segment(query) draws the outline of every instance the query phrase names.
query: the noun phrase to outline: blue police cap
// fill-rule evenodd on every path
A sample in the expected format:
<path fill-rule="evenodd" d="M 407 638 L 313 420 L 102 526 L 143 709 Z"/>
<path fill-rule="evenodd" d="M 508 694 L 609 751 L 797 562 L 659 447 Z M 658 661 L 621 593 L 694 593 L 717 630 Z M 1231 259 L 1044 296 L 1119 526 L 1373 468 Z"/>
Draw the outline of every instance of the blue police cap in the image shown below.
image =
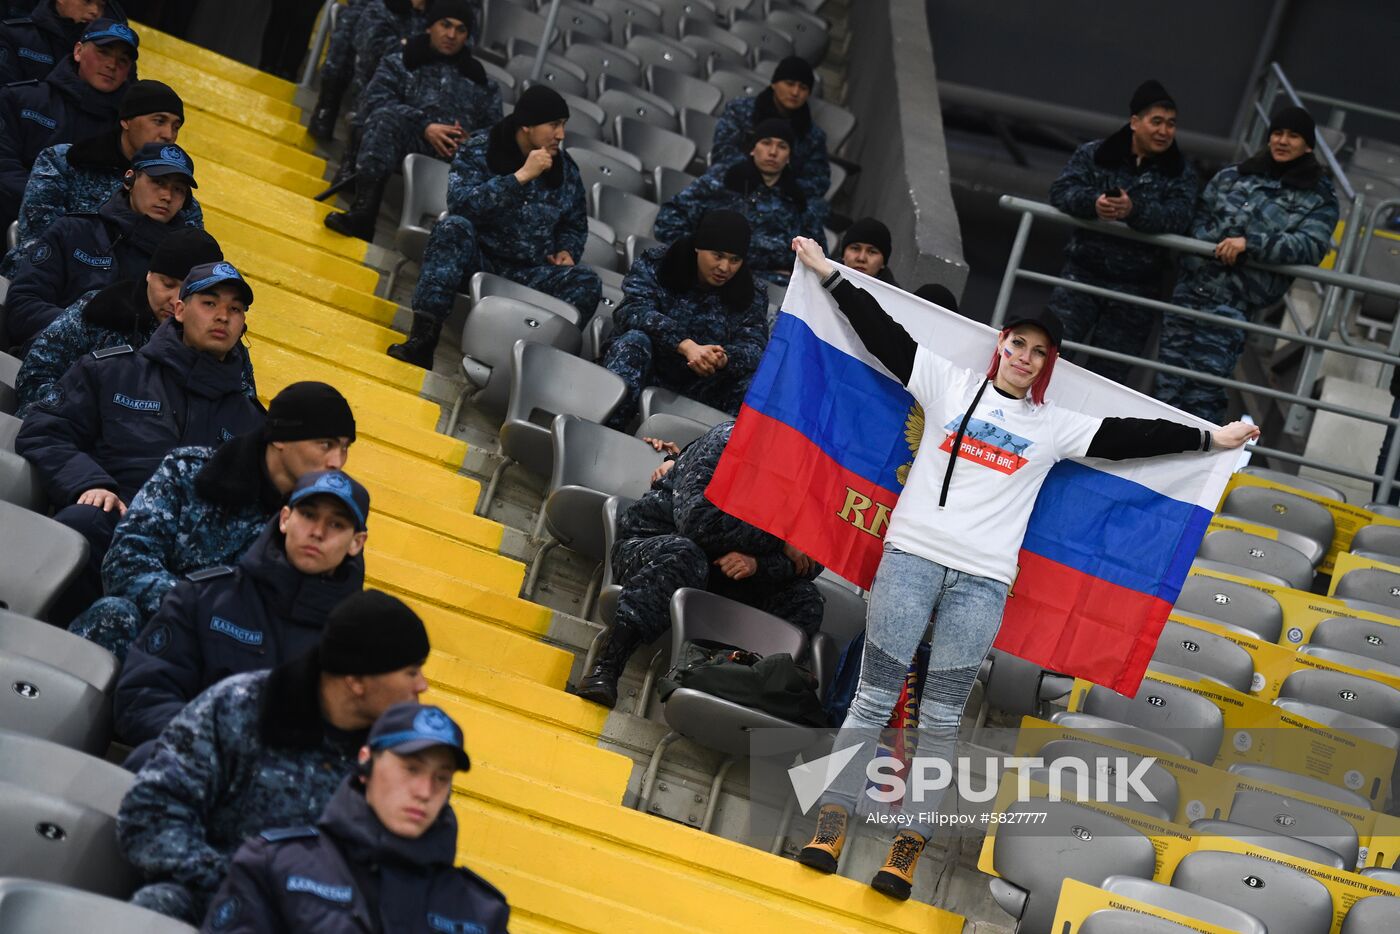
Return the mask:
<path fill-rule="evenodd" d="M 132 169 L 154 177 L 174 174 L 184 176 L 191 188 L 197 188 L 192 159 L 182 147 L 172 143 L 153 142 L 144 145 L 132 156 Z"/>
<path fill-rule="evenodd" d="M 350 476 L 338 470 L 308 472 L 299 478 L 288 500 L 290 506 L 312 496 L 327 495 L 336 497 L 348 508 L 355 519 L 357 531 L 365 531 L 370 507 L 370 497 L 368 491 Z"/>
<path fill-rule="evenodd" d="M 466 771 L 470 769 L 470 760 L 465 750 L 463 733 L 460 727 L 439 707 L 410 702 L 393 705 L 382 714 L 371 729 L 367 743 L 373 752 L 390 750 L 403 756 L 437 746 L 444 746 L 452 750 L 457 770 Z"/>
<path fill-rule="evenodd" d="M 133 61 L 137 60 L 139 52 L 139 36 L 134 30 L 124 23 L 108 18 L 99 18 L 88 25 L 79 41 L 85 43 L 90 42 L 103 46 L 118 42 L 124 43 L 130 47 Z"/>
<path fill-rule="evenodd" d="M 238 288 L 245 305 L 251 306 L 253 299 L 252 289 L 233 265 L 224 261 L 202 264 L 191 268 L 180 289 L 180 297 L 183 301 L 196 292 L 209 291 L 222 283 L 232 283 Z"/>

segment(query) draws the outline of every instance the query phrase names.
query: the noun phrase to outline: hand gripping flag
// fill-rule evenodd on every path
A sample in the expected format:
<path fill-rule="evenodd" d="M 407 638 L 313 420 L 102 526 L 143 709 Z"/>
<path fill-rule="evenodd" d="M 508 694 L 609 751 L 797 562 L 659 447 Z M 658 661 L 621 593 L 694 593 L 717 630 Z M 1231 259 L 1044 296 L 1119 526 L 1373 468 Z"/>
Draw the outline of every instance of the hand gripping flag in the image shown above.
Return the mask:
<path fill-rule="evenodd" d="M 865 348 L 813 274 L 799 264 L 725 453 L 706 494 L 721 509 L 789 542 L 858 586 L 869 588 L 880 560 L 882 539 L 923 431 L 923 414 L 905 388 Z M 1060 461 L 1041 488 L 1019 555 L 1019 567 L 995 646 L 1039 665 L 1134 695 L 1236 459 L 1232 452 L 1113 461 L 1093 459 Z M 996 335 L 991 329 L 879 281 L 843 268 L 843 275 L 870 293 L 919 343 L 960 366 L 983 373 Z M 1209 424 L 1061 360 L 1047 396 L 1062 407 L 1098 416 L 1165 418 L 1206 428 Z"/>

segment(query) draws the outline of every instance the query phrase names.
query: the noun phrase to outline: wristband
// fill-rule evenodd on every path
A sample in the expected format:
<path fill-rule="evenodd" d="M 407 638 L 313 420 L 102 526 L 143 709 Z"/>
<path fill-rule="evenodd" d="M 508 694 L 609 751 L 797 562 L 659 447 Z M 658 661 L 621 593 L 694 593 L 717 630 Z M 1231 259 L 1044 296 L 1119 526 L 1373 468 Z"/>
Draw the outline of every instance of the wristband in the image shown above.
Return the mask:
<path fill-rule="evenodd" d="M 833 269 L 832 272 L 821 281 L 821 287 L 829 291 L 839 282 L 841 278 L 839 270 Z"/>
<path fill-rule="evenodd" d="M 1212 432 L 1204 429 L 1202 431 L 1203 438 L 1201 451 L 1205 452 L 1210 452 L 1212 445 Z"/>

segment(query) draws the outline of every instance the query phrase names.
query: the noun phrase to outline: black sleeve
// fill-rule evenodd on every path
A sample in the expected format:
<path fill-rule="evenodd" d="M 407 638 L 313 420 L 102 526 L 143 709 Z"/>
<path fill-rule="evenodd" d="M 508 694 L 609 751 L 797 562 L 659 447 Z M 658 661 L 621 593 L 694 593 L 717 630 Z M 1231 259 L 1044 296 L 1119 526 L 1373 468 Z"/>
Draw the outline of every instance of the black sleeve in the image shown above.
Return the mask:
<path fill-rule="evenodd" d="M 1085 456 L 1116 460 L 1154 456 L 1210 449 L 1209 432 L 1163 419 L 1105 418 L 1090 443 Z"/>
<path fill-rule="evenodd" d="M 911 377 L 917 349 L 917 344 L 900 325 L 891 318 L 872 295 L 843 279 L 839 279 L 830 289 L 841 311 L 852 325 L 865 347 L 903 383 L 907 385 Z"/>

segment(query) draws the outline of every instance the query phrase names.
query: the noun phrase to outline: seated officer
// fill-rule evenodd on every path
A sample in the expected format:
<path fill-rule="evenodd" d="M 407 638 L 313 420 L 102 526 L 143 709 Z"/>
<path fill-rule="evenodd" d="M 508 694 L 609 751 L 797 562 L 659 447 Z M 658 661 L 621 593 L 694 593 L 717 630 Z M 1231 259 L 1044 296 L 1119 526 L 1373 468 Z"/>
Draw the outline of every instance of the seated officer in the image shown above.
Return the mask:
<path fill-rule="evenodd" d="M 343 469 L 357 432 L 353 413 L 343 396 L 333 387 L 320 382 L 301 382 L 288 385 L 270 401 L 265 425 L 218 445 L 179 447 L 171 451 L 133 499 L 116 528 L 101 570 L 105 594 L 71 624 L 70 631 L 102 646 L 123 658 L 129 645 L 180 578 L 203 569 L 236 562 L 278 512 L 298 480 L 308 472 Z"/>
<path fill-rule="evenodd" d="M 731 210 L 745 215 L 753 232 L 746 264 L 754 277 L 785 286 L 792 270 L 791 241 L 798 236 L 825 240 L 819 201 L 808 197 L 797 184 L 789 162 L 793 139 L 792 127 L 786 120 L 772 119 L 758 124 L 751 137 L 749 157 L 737 163 L 714 166 L 661 207 L 655 223 L 656 238 L 669 243 L 694 231 L 702 215 L 711 210 Z"/>
<path fill-rule="evenodd" d="M 428 686 L 421 669 L 430 651 L 427 632 L 418 616 L 399 599 L 374 590 L 355 593 L 330 612 L 317 650 L 272 669 L 235 674 L 200 694 L 166 726 L 122 802 L 117 817 L 117 833 L 124 855 L 147 883 L 132 896 L 134 904 L 195 924 L 205 915 L 209 901 L 222 883 L 234 854 L 246 839 L 272 828 L 300 825 L 315 821 L 352 767 L 373 723 L 392 705 L 415 700 Z"/>
<path fill-rule="evenodd" d="M 400 49 L 403 42 L 422 32 L 427 24 L 425 15 L 427 0 L 358 0 L 342 10 L 336 21 L 320 71 L 320 93 L 308 126 L 308 132 L 317 139 L 327 141 L 333 138 L 335 125 L 343 100 L 348 98 L 352 106 L 367 86 L 380 62 Z M 477 33 L 475 19 L 468 24 L 469 32 Z"/>
<path fill-rule="evenodd" d="M 851 268 L 894 285 L 898 285 L 888 265 L 892 249 L 892 236 L 887 226 L 876 218 L 868 217 L 856 221 L 849 226 L 843 234 L 840 248 L 841 262 Z"/>
<path fill-rule="evenodd" d="M 262 426 L 264 412 L 243 390 L 244 351 L 239 343 L 253 292 L 232 264 L 220 263 L 193 268 L 182 287 L 173 318 L 160 325 L 139 352 L 125 346 L 92 353 L 66 374 L 33 409 L 16 435 L 15 450 L 33 463 L 51 501 L 59 508 L 55 518 L 85 535 L 90 545 L 87 569 L 73 585 L 61 621 L 65 623 L 100 594 L 100 566 L 112 533 L 127 504 L 172 447 L 214 443 Z"/>
<path fill-rule="evenodd" d="M 114 712 L 118 736 L 135 747 L 153 740 L 184 705 L 206 688 L 236 673 L 273 667 L 316 647 L 328 613 L 347 596 L 363 589 L 364 565 L 361 555 L 367 535 L 370 495 L 360 484 L 339 470 L 303 474 L 285 505 L 235 566 L 217 566 L 195 572 L 170 591 L 127 655 L 116 690 Z"/>
<path fill-rule="evenodd" d="M 195 184 L 192 161 L 178 145 L 149 144 L 137 153 L 118 190 L 93 214 L 72 214 L 59 219 L 38 238 L 21 260 L 7 300 L 10 340 L 26 345 L 84 294 L 124 279 L 143 279 L 149 270 L 151 258 L 158 245 L 174 231 L 190 226 L 189 195 Z"/>
<path fill-rule="evenodd" d="M 731 165 L 742 161 L 751 149 L 749 142 L 757 125 L 767 119 L 778 118 L 788 120 L 794 128 L 792 160 L 793 170 L 799 186 L 808 198 L 824 206 L 830 179 L 826 134 L 812 119 L 808 101 L 816 79 L 812 67 L 800 57 L 792 56 L 778 63 L 773 74 L 770 87 L 754 97 L 735 98 L 726 105 L 716 124 L 711 153 L 711 166 Z"/>
<path fill-rule="evenodd" d="M 95 137 L 51 146 L 38 154 L 28 178 L 19 212 L 18 244 L 12 254 L 14 262 L 56 220 L 69 213 L 96 212 L 109 197 L 118 190 L 138 151 L 148 144 L 166 145 L 175 143 L 184 120 L 183 102 L 169 86 L 154 80 L 139 80 L 130 85 L 121 102 L 118 122 Z M 184 219 L 189 226 L 203 227 L 202 210 L 191 195 Z"/>
<path fill-rule="evenodd" d="M 42 81 L 70 52 L 90 23 L 108 14 L 104 0 L 43 0 L 37 4 L 29 3 L 31 13 L 7 19 L 0 26 L 0 86 L 26 80 Z M 113 18 L 124 21 L 116 11 L 112 11 Z"/>
<path fill-rule="evenodd" d="M 434 227 L 425 250 L 420 277 L 411 303 L 415 314 L 409 340 L 389 347 L 390 356 L 430 369 L 436 343 L 456 295 L 478 270 L 494 273 L 576 305 L 584 322 L 592 315 L 601 296 L 601 280 L 589 267 L 576 265 L 585 248 L 588 228 L 585 192 L 577 165 L 560 147 L 570 110 L 562 97 L 551 88 L 535 84 L 520 95 L 511 114 L 486 131 L 475 133 L 458 152 L 449 177 L 448 200 L 449 214 Z"/>
<path fill-rule="evenodd" d="M 159 325 L 172 315 L 181 285 L 193 266 L 216 263 L 224 258 L 215 238 L 200 229 L 187 228 L 175 231 L 155 249 L 145 279 L 125 280 L 110 285 L 90 297 L 74 303 L 40 333 L 24 358 L 15 386 L 20 407 L 17 413 L 22 418 L 84 355 L 125 344 L 140 350 Z M 251 386 L 251 367 L 248 371 L 250 398 L 257 398 Z"/>
<path fill-rule="evenodd" d="M 601 646 L 593 669 L 585 674 L 576 691 L 579 696 L 611 708 L 617 701 L 617 681 L 633 650 L 662 636 L 670 627 L 669 603 L 676 589 L 687 587 L 707 589 L 783 618 L 812 635 L 820 626 L 825 602 L 812 580 L 822 571 L 821 565 L 781 540 L 725 513 L 706 500 L 705 493 L 735 423 L 726 421 L 684 448 L 672 469 L 654 483 L 651 490 L 622 513 L 611 557 L 615 581 L 622 585 L 614 623 Z"/>
<path fill-rule="evenodd" d="M 448 801 L 455 772 L 471 769 L 460 728 L 441 708 L 404 702 L 389 709 L 376 722 L 359 754 L 358 769 L 339 786 L 315 826 L 268 830 L 244 844 L 235 855 L 224 884 L 211 903 L 202 931 L 232 934 L 348 934 L 368 929 L 405 934 L 449 933 L 506 934 L 510 908 L 499 891 L 467 868 L 456 868 L 457 821 Z"/>
<path fill-rule="evenodd" d="M 736 413 L 767 342 L 767 289 L 755 283 L 746 263 L 749 247 L 749 225 L 742 215 L 730 211 L 714 211 L 703 215 L 693 236 L 683 236 L 667 247 L 652 248 L 638 257 L 623 283 L 624 299 L 614 314 L 615 328 L 602 364 L 624 380 L 628 391 L 608 422 L 615 427 L 624 428 L 636 414 L 640 393 L 647 386 L 659 385 L 730 413 Z"/>
<path fill-rule="evenodd" d="M 471 9 L 466 0 L 435 0 L 429 10 L 427 31 L 414 36 L 381 62 L 363 96 L 357 121 L 364 127 L 356 155 L 355 200 L 347 213 L 326 215 L 324 225 L 339 233 L 371 241 L 384 190 L 390 177 L 408 153 L 423 153 L 450 161 L 470 132 L 501 120 L 502 102 L 499 87 L 490 80 L 467 46 Z"/>
<path fill-rule="evenodd" d="M 101 18 L 90 25 L 79 42 L 41 82 L 14 84 L 0 91 L 0 168 L 0 229 L 16 219 L 30 170 L 42 150 L 59 143 L 90 139 L 108 128 L 118 119 L 119 107 L 136 60 L 139 38 L 128 26 Z"/>

